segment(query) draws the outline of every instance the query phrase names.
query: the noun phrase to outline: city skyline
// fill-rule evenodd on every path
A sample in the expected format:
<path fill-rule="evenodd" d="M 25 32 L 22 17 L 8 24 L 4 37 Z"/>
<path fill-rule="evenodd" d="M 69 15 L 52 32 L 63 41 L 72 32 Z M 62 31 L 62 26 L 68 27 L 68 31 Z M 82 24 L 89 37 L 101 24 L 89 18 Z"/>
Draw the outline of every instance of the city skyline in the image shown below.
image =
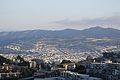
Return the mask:
<path fill-rule="evenodd" d="M 98 26 L 107 27 L 119 29 L 120 23 L 120 4 L 119 6 L 120 1 L 118 0 L 94 0 L 90 1 L 86 0 L 75 0 L 77 1 L 69 0 L 59 0 L 61 1 L 53 0 L 18 0 L 0 0 L 0 31 L 12 31 L 37 29 L 50 30 L 57 30 L 69 28 L 74 29 L 84 29 L 86 28 Z"/>

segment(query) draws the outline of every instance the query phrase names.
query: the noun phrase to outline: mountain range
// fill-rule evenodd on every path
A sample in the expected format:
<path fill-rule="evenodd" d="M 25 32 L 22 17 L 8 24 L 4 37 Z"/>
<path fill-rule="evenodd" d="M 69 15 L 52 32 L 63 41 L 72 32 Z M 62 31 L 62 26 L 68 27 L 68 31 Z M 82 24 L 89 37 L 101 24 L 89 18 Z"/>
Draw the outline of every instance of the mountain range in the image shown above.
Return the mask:
<path fill-rule="evenodd" d="M 61 30 L 57 30 L 51 31 L 53 30 L 28 30 L 24 31 L 8 32 L 0 32 L 0 44 L 2 45 L 16 42 L 20 41 L 35 40 L 43 38 L 64 38 L 62 39 L 66 38 L 68 39 L 71 38 L 79 38 L 83 37 L 92 38 L 90 37 L 95 38 L 101 38 L 105 37 L 109 38 L 116 39 L 120 38 L 120 30 L 111 28 L 104 28 L 100 27 L 96 26 L 98 27 L 94 27 L 82 30 L 68 29 Z"/>
<path fill-rule="evenodd" d="M 23 55 L 31 54 L 31 56 L 33 56 L 46 59 L 46 58 L 49 60 L 54 61 L 54 59 L 58 60 L 59 59 L 73 59 L 82 60 L 86 58 L 88 56 L 97 57 L 102 56 L 101 52 L 107 51 L 120 50 L 120 30 L 111 28 L 93 27 L 91 28 L 90 28 L 82 30 L 69 29 L 59 30 L 28 30 L 24 31 L 6 32 L 0 32 L 0 51 L 9 55 L 10 53 L 17 54 L 25 54 Z"/>

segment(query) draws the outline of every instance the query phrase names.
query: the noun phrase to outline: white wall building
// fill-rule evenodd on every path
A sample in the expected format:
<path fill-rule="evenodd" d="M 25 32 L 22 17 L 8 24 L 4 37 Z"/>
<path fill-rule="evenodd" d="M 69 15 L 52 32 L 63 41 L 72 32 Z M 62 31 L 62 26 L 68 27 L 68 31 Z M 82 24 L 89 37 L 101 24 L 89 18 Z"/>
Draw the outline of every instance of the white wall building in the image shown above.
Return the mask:
<path fill-rule="evenodd" d="M 93 77 L 88 76 L 90 75 L 83 74 L 79 74 L 74 72 L 68 71 L 64 71 L 60 74 L 62 75 L 60 76 L 65 78 L 65 80 L 103 80 L 101 78 Z"/>
<path fill-rule="evenodd" d="M 30 68 L 36 68 L 37 65 L 35 61 L 31 61 L 29 62 L 30 64 Z"/>

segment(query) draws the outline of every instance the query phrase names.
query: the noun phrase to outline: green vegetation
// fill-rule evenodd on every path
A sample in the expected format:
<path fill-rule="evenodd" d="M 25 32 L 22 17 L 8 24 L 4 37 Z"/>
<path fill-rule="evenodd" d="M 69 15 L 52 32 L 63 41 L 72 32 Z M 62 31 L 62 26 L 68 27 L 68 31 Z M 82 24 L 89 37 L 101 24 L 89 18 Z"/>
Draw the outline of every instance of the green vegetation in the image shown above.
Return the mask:
<path fill-rule="evenodd" d="M 16 64 L 19 66 L 29 66 L 29 62 L 25 61 L 22 57 L 18 55 L 16 59 L 20 61 L 20 62 Z"/>
<path fill-rule="evenodd" d="M 75 72 L 81 73 L 85 73 L 85 66 L 84 66 L 79 63 L 74 64 L 76 65 Z"/>
<path fill-rule="evenodd" d="M 63 64 L 71 63 L 71 61 L 69 60 L 64 60 L 60 63 Z"/>
<path fill-rule="evenodd" d="M 5 58 L 6 57 L 0 56 L 0 65 L 3 65 L 3 63 L 10 64 L 12 62 L 10 60 Z"/>

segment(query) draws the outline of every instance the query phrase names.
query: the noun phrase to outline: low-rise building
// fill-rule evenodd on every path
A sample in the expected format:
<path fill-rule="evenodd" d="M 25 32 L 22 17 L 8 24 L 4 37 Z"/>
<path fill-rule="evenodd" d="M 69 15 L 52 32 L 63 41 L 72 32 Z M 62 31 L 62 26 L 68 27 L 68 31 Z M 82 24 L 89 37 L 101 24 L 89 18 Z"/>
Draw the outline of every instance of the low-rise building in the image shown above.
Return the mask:
<path fill-rule="evenodd" d="M 68 64 L 63 64 L 63 66 L 65 69 L 66 70 L 74 70 L 76 66 L 75 63 L 66 63 Z"/>
<path fill-rule="evenodd" d="M 103 80 L 101 78 L 93 77 L 88 76 L 90 75 L 83 74 L 79 74 L 74 72 L 68 71 L 65 71 L 61 72 L 61 77 L 65 78 L 65 80 Z"/>
<path fill-rule="evenodd" d="M 19 77 L 20 73 L 18 72 L 14 73 L 10 72 L 12 73 L 0 73 L 0 79 L 8 78 L 12 78 Z"/>
<path fill-rule="evenodd" d="M 88 64 L 86 68 L 86 73 L 90 75 L 90 76 L 101 77 L 102 79 L 109 80 L 119 80 L 120 78 L 120 63 L 90 63 L 92 64 Z"/>
<path fill-rule="evenodd" d="M 36 63 L 37 62 L 33 61 L 28 62 L 30 63 L 30 68 L 36 68 Z"/>

